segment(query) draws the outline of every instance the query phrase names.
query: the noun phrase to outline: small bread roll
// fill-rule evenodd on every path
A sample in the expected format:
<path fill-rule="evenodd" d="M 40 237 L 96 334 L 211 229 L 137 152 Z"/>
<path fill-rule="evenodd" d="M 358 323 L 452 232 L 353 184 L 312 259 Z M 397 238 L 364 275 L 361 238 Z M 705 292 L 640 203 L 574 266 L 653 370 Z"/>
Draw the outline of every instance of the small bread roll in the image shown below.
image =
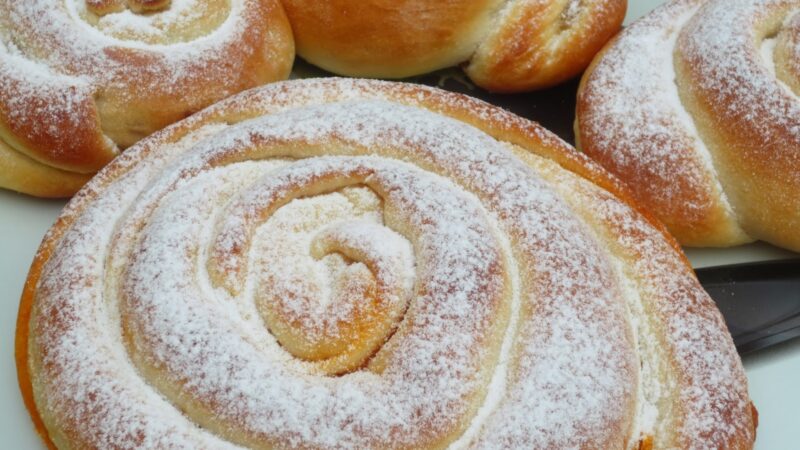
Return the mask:
<path fill-rule="evenodd" d="M 577 75 L 588 65 L 594 55 L 619 29 L 626 12 L 626 0 L 435 0 L 371 0 L 356 2 L 348 0 L 283 0 L 292 25 L 299 55 L 311 63 L 340 75 L 388 78 L 408 77 L 463 63 L 466 71 L 476 84 L 492 91 L 513 92 L 548 87 Z"/>
<path fill-rule="evenodd" d="M 223 98 L 249 88 L 287 77 L 295 54 L 289 23 L 278 0 L 28 0 L 24 1 L 0 0 L 0 187 L 44 197 L 62 197 L 72 195 L 97 171 L 124 149 L 144 137 Z"/>

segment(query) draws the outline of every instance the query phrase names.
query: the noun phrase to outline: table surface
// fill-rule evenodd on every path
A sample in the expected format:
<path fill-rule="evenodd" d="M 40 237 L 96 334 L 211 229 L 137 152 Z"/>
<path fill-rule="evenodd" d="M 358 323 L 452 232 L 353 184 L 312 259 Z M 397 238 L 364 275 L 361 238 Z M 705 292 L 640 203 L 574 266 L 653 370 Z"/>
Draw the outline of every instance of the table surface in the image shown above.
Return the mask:
<path fill-rule="evenodd" d="M 13 353 L 15 324 L 19 298 L 29 265 L 43 235 L 55 219 L 65 202 L 35 199 L 0 190 L 0 362 L 0 418 L 0 434 L 4 440 L 4 447 L 22 450 L 45 448 L 34 432 L 18 391 Z M 747 372 L 751 395 L 760 413 L 756 449 L 769 449 L 788 448 L 789 443 L 800 443 L 800 415 L 797 407 L 800 403 L 800 385 L 796 381 L 800 372 L 800 338 L 745 357 L 743 361 Z M 754 244 L 731 249 L 688 249 L 687 254 L 695 267 L 759 260 L 779 259 L 797 255 L 763 244 Z M 662 0 L 629 0 L 628 21 L 640 16 L 662 2 Z"/>

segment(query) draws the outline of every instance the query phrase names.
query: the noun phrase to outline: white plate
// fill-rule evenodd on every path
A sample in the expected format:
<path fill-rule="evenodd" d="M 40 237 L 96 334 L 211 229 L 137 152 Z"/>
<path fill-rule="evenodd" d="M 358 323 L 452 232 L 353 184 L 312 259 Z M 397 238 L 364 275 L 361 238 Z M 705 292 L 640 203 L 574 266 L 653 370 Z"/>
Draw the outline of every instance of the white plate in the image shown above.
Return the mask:
<path fill-rule="evenodd" d="M 0 362 L 0 435 L 3 441 L 0 447 L 22 450 L 45 448 L 34 432 L 17 387 L 13 350 L 16 316 L 19 298 L 29 265 L 43 235 L 57 216 L 65 202 L 39 200 L 0 190 Z M 800 339 L 744 358 L 744 362 L 750 383 L 750 393 L 760 413 L 760 420 L 756 449 L 788 448 L 790 443 L 800 442 L 800 420 L 797 413 L 800 402 L 800 385 L 796 381 L 800 372 Z M 687 252 L 696 267 L 719 264 L 789 257 L 793 254 L 762 244 L 755 244 L 727 250 L 691 250 Z M 628 20 L 640 16 L 662 2 L 661 0 L 630 0 Z"/>

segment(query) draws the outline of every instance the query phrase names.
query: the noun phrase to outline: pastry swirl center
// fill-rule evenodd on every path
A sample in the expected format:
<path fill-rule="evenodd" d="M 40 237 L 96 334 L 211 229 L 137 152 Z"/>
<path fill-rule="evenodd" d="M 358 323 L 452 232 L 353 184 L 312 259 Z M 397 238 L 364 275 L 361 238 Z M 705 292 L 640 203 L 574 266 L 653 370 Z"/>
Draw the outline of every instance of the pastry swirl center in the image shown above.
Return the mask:
<path fill-rule="evenodd" d="M 318 196 L 295 199 L 280 209 L 264 223 L 251 252 L 251 262 L 259 280 L 254 297 L 259 312 L 270 331 L 284 348 L 298 358 L 313 362 L 324 373 L 334 374 L 358 369 L 389 337 L 402 317 L 412 294 L 414 275 L 413 249 L 407 239 L 383 224 L 382 199 L 368 187 L 347 187 L 338 191 Z"/>
<path fill-rule="evenodd" d="M 77 12 L 84 21 L 104 34 L 117 39 L 138 41 L 146 44 L 165 45 L 192 41 L 208 35 L 221 27 L 234 9 L 234 4 L 229 0 L 213 0 L 209 1 L 189 0 L 83 0 L 85 4 L 75 4 Z M 71 0 L 78 3 L 82 0 Z"/>
<path fill-rule="evenodd" d="M 115 12 L 119 12 L 127 9 L 138 14 L 160 11 L 168 8 L 172 2 L 171 0 L 85 0 L 87 8 L 92 12 L 100 16 Z"/>

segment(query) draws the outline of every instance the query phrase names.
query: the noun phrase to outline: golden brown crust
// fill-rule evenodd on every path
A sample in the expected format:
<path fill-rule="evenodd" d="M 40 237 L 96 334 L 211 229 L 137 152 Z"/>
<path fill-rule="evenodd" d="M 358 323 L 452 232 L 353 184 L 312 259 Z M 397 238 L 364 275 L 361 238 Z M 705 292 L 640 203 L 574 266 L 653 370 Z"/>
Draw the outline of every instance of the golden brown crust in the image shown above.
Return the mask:
<path fill-rule="evenodd" d="M 78 190 L 91 178 L 91 174 L 84 174 L 61 170 L 40 163 L 18 152 L 8 148 L 4 141 L 0 141 L 0 185 L 15 191 L 28 193 L 39 197 L 52 198 L 68 197 Z"/>
<path fill-rule="evenodd" d="M 393 78 L 412 76 L 464 62 L 468 74 L 478 85 L 493 91 L 510 92 L 544 88 L 556 84 L 580 73 L 606 41 L 618 31 L 624 18 L 627 2 L 623 0 L 558 0 L 533 2 L 516 0 L 444 1 L 405 0 L 400 2 L 383 0 L 354 3 L 343 0 L 318 1 L 306 0 L 288 0 L 284 2 L 295 34 L 299 55 L 314 64 L 341 75 Z"/>
<path fill-rule="evenodd" d="M 132 10 L 136 12 L 151 12 L 161 10 L 167 8 L 170 4 L 172 0 L 128 0 L 128 7 Z"/>
<path fill-rule="evenodd" d="M 124 0 L 86 0 L 86 5 L 88 10 L 97 15 L 100 16 L 114 12 L 118 12 L 124 9 L 126 5 Z"/>
<path fill-rule="evenodd" d="M 169 7 L 171 0 L 86 0 L 86 6 L 89 11 L 99 16 L 115 12 L 119 12 L 127 7 L 132 11 L 137 12 L 152 12 L 161 10 Z"/>
<path fill-rule="evenodd" d="M 760 67 L 777 61 L 762 62 L 759 48 L 750 42 L 762 43 L 767 37 L 783 34 L 785 20 L 800 8 L 800 2 L 769 2 L 758 6 L 758 18 L 733 19 L 726 25 L 725 36 L 740 36 L 740 32 L 732 33 L 728 26 L 747 30 L 747 40 L 728 37 L 730 43 L 725 46 L 698 44 L 707 34 L 718 31 L 698 26 L 697 21 L 713 19 L 723 7 L 714 4 L 690 22 L 680 36 L 678 46 L 683 49 L 676 58 L 677 81 L 685 105 L 695 118 L 700 134 L 709 147 L 722 184 L 737 212 L 742 228 L 755 237 L 789 249 L 800 250 L 800 161 L 797 154 L 800 143 L 800 116 L 800 98 L 776 82 L 770 69 Z M 723 60 L 708 51 L 737 52 L 737 62 Z M 725 74 L 715 79 L 709 79 L 714 70 Z M 734 82 L 736 75 L 742 78 Z"/>
<path fill-rule="evenodd" d="M 639 201 L 653 211 L 683 244 L 693 246 L 731 246 L 760 239 L 791 249 L 800 248 L 796 230 L 800 229 L 798 168 L 794 150 L 798 144 L 798 95 L 790 91 L 797 83 L 798 55 L 791 52 L 792 22 L 786 19 L 800 6 L 795 2 L 757 2 L 741 0 L 734 6 L 721 1 L 674 0 L 627 28 L 599 55 L 584 75 L 578 95 L 576 129 L 582 150 L 630 185 Z"/>
<path fill-rule="evenodd" d="M 645 205 L 650 214 L 656 216 L 684 246 L 724 246 L 751 240 L 743 233 L 729 210 L 720 199 L 720 191 L 709 182 L 713 175 L 707 175 L 703 163 L 698 158 L 688 138 L 678 133 L 669 136 L 662 134 L 656 136 L 646 135 L 634 139 L 626 136 L 609 139 L 604 136 L 614 128 L 614 124 L 603 118 L 602 105 L 608 104 L 602 83 L 596 81 L 595 68 L 606 60 L 605 54 L 616 46 L 616 38 L 605 46 L 584 72 L 578 89 L 575 124 L 576 147 L 631 186 L 631 193 L 640 205 Z M 615 158 L 619 148 L 633 147 L 638 144 L 670 149 L 671 160 L 685 172 L 695 174 L 677 180 L 658 167 L 650 167 L 647 160 L 634 158 L 622 160 Z M 674 196 L 665 196 L 664 192 L 674 192 Z"/>
<path fill-rule="evenodd" d="M 93 174 L 125 148 L 142 138 L 225 97 L 257 85 L 287 77 L 292 63 L 294 51 L 290 27 L 280 4 L 275 0 L 240 0 L 233 5 L 223 0 L 195 6 L 192 2 L 173 5 L 164 1 L 133 1 L 127 2 L 87 1 L 86 10 L 75 16 L 69 14 L 61 1 L 39 2 L 0 2 L 0 10 L 18 19 L 1 25 L 8 30 L 0 45 L 0 136 L 6 144 L 1 151 L 22 153 L 7 158 L 18 159 L 23 155 L 49 167 L 80 174 Z M 68 173 L 59 176 L 61 189 L 53 189 L 24 174 L 11 173 L 3 177 L 14 180 L 1 186 L 36 195 L 67 196 L 75 192 L 67 187 L 79 177 Z M 145 14 L 153 29 L 130 28 L 125 19 L 103 21 L 113 11 L 119 16 Z M 185 8 L 202 7 L 199 15 L 191 15 Z M 97 29 L 88 32 L 83 26 Z"/>
<path fill-rule="evenodd" d="M 724 323 L 710 300 L 703 292 L 673 240 L 650 226 L 623 201 L 588 180 L 597 180 L 610 190 L 625 193 L 616 180 L 537 125 L 476 100 L 419 86 L 329 79 L 285 83 L 247 92 L 218 104 L 147 139 L 107 167 L 75 197 L 46 237 L 34 261 L 23 294 L 18 321 L 16 352 L 19 381 L 27 405 L 40 431 L 44 433 L 32 395 L 30 367 L 31 357 L 31 310 L 34 306 L 43 269 L 62 238 L 111 185 L 152 157 L 170 151 L 168 146 L 210 124 L 234 124 L 250 119 L 278 113 L 284 110 L 347 101 L 377 99 L 429 110 L 471 124 L 494 138 L 507 143 L 538 173 L 567 197 L 575 213 L 581 215 L 599 243 L 609 236 L 614 236 L 608 249 L 626 267 L 631 262 L 630 274 L 617 274 L 636 285 L 651 312 L 646 313 L 659 328 L 654 332 L 663 337 L 664 370 L 672 373 L 679 385 L 703 386 L 712 395 L 719 395 L 718 388 L 727 392 L 724 403 L 735 431 L 728 436 L 730 442 L 746 448 L 752 441 L 752 424 L 749 416 L 741 416 L 740 400 L 746 399 L 746 387 L 730 338 L 724 339 Z M 671 400 L 677 404 L 680 432 L 691 436 L 696 425 L 708 426 L 705 408 L 701 403 L 677 395 Z M 666 328 L 671 319 L 680 321 L 687 317 L 699 319 L 703 336 L 692 346 L 672 339 L 683 339 L 680 331 Z M 621 435 L 633 432 L 631 418 L 627 415 L 609 424 L 604 436 Z M 716 377 L 699 380 L 694 365 L 712 366 Z M 710 438 L 717 443 L 727 428 L 719 427 Z M 625 370 L 631 376 L 638 365 L 629 360 Z M 658 266 L 669 260 L 667 272 L 647 268 Z M 717 349 L 713 354 L 692 353 L 706 347 Z M 628 442 L 609 440 L 608 444 L 628 446 Z M 718 383 L 721 369 L 725 373 L 723 385 Z M 623 341 L 630 343 L 626 332 L 622 334 Z M 635 403 L 627 392 L 626 403 Z M 683 295 L 689 295 L 684 301 L 676 301 Z M 653 258 L 654 254 L 663 255 L 665 259 Z M 269 140 L 264 146 L 277 145 Z M 570 186 L 577 187 L 573 196 Z M 748 404 L 745 413 L 752 414 Z"/>
<path fill-rule="evenodd" d="M 3 75 L 2 85 L 4 89 L 0 90 L 0 137 L 7 145 L 3 152 L 17 151 L 45 165 L 79 173 L 91 173 L 98 170 L 116 155 L 116 149 L 103 135 L 96 105 L 90 93 L 76 80 L 72 84 L 54 75 L 45 78 L 37 88 L 38 92 L 21 102 L 19 95 L 27 90 L 31 74 L 21 70 L 14 70 L 14 62 L 0 57 L 0 71 Z M 52 95 L 61 90 L 64 96 Z"/>
<path fill-rule="evenodd" d="M 331 72 L 355 76 L 401 78 L 455 65 L 467 59 L 478 43 L 482 30 L 489 26 L 493 12 L 500 7 L 501 0 L 466 0 L 448 1 L 404 0 L 400 1 L 382 0 L 355 3 L 347 0 L 316 1 L 312 0 L 291 0 L 283 3 L 295 34 L 298 55 Z"/>
<path fill-rule="evenodd" d="M 559 3 L 515 1 L 508 9 L 500 26 L 479 47 L 466 69 L 471 79 L 488 90 L 500 92 L 513 92 L 545 88 L 560 83 L 581 73 L 604 44 L 618 32 L 626 13 L 627 0 L 606 0 L 585 3 L 574 11 L 567 10 Z"/>
<path fill-rule="evenodd" d="M 15 361 L 21 394 L 25 405 L 31 416 L 35 430 L 43 440 L 49 449 L 55 450 L 56 446 L 51 440 L 34 400 L 31 379 L 28 363 L 28 347 L 30 328 L 29 330 L 31 311 L 33 306 L 36 287 L 43 264 L 48 260 L 53 244 L 46 245 L 47 238 L 45 238 L 33 261 L 23 289 L 18 313 L 15 342 Z M 63 221 L 59 219 L 52 229 L 67 226 L 59 224 Z"/>

